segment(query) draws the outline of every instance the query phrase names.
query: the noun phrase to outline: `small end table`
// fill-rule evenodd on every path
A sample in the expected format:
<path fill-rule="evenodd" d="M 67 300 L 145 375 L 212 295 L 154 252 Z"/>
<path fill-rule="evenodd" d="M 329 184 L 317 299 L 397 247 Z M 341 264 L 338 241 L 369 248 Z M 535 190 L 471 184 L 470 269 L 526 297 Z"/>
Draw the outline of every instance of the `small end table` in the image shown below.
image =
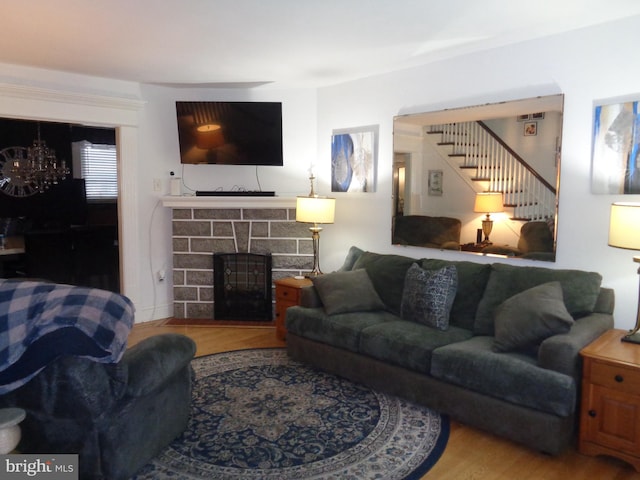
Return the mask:
<path fill-rule="evenodd" d="M 628 332 L 621 330 L 609 330 L 581 351 L 583 359 L 582 396 L 580 419 L 579 452 L 586 455 L 608 455 L 628 462 L 640 472 L 640 345 L 624 342 L 620 339 Z"/>
<path fill-rule="evenodd" d="M 21 435 L 19 424 L 26 417 L 26 413 L 23 409 L 17 408 L 2 408 L 0 411 L 0 454 L 7 454 L 13 451 L 20 441 Z"/>
<path fill-rule="evenodd" d="M 284 340 L 286 336 L 286 329 L 285 325 L 286 309 L 292 306 L 299 305 L 300 301 L 300 290 L 304 287 L 312 285 L 312 281 L 308 278 L 302 278 L 288 277 L 274 281 L 276 292 L 275 319 L 276 333 L 277 339 Z"/>

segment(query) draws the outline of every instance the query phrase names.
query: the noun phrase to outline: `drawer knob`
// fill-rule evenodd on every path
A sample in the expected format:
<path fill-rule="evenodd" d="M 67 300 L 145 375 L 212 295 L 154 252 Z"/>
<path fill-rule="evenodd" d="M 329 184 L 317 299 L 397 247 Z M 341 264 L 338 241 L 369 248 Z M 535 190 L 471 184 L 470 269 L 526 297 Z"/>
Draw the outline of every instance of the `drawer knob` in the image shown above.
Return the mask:
<path fill-rule="evenodd" d="M 620 383 L 624 381 L 624 377 L 623 376 L 618 374 L 618 375 L 615 376 L 614 379 L 616 382 Z"/>
<path fill-rule="evenodd" d="M 288 291 L 283 291 L 282 294 L 283 296 L 287 296 L 289 293 Z"/>
<path fill-rule="evenodd" d="M 589 410 L 588 413 L 589 416 L 592 417 L 596 417 L 597 414 L 595 410 Z"/>

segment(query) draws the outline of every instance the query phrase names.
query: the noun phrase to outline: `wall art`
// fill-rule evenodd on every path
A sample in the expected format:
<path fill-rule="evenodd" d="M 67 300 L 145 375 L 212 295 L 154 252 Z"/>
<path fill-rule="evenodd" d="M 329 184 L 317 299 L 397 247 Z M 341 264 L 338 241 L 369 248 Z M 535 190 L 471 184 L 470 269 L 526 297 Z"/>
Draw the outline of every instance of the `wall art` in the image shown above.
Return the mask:
<path fill-rule="evenodd" d="M 334 130 L 332 135 L 331 156 L 331 192 L 375 192 L 377 164 L 377 148 L 379 127 L 377 125 L 348 129 Z"/>
<path fill-rule="evenodd" d="M 428 175 L 428 196 L 443 196 L 443 170 L 429 170 Z"/>
<path fill-rule="evenodd" d="M 594 109 L 592 147 L 592 192 L 598 194 L 640 194 L 640 169 L 639 163 L 640 135 L 640 116 L 638 110 L 638 100 L 621 103 L 597 104 Z"/>
<path fill-rule="evenodd" d="M 537 134 L 537 122 L 528 122 L 524 123 L 524 136 L 536 136 Z"/>

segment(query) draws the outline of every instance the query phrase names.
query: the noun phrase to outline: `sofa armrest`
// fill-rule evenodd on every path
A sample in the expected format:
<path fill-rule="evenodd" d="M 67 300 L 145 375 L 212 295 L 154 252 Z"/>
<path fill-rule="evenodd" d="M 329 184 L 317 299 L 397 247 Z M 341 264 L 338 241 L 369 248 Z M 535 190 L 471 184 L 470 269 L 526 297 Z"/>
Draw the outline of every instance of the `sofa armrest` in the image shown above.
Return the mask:
<path fill-rule="evenodd" d="M 304 287 L 300 289 L 300 306 L 311 308 L 318 308 L 323 306 L 322 302 L 319 296 L 317 291 L 313 285 Z"/>
<path fill-rule="evenodd" d="M 553 336 L 543 341 L 538 352 L 538 363 L 540 367 L 560 372 L 571 376 L 579 383 L 582 372 L 582 362 L 579 354 L 580 350 L 590 343 L 607 330 L 613 328 L 613 315 L 602 313 L 594 313 L 575 321 L 569 332 Z"/>
<path fill-rule="evenodd" d="M 193 358 L 196 350 L 195 342 L 188 337 L 178 334 L 163 334 L 147 338 L 125 352 L 121 362 L 128 370 L 128 382 L 126 393 L 131 396 L 143 396 L 153 392 L 160 387 L 175 374 L 188 365 Z"/>
<path fill-rule="evenodd" d="M 613 314 L 615 306 L 615 293 L 613 289 L 609 288 L 602 287 L 601 289 L 595 305 L 593 311 L 599 313 L 604 313 Z"/>

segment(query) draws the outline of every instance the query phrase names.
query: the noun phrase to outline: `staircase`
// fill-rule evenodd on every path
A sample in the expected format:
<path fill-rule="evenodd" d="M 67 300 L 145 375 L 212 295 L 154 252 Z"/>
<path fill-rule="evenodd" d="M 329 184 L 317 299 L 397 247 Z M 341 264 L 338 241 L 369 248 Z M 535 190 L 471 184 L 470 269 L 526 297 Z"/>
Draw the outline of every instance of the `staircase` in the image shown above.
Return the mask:
<path fill-rule="evenodd" d="M 461 173 L 461 177 L 476 191 L 498 191 L 502 193 L 504 205 L 513 209 L 512 219 L 526 221 L 546 220 L 555 217 L 556 207 L 556 188 L 539 175 L 534 169 L 481 121 L 432 125 L 427 128 L 426 135 L 432 145 L 453 169 Z"/>

